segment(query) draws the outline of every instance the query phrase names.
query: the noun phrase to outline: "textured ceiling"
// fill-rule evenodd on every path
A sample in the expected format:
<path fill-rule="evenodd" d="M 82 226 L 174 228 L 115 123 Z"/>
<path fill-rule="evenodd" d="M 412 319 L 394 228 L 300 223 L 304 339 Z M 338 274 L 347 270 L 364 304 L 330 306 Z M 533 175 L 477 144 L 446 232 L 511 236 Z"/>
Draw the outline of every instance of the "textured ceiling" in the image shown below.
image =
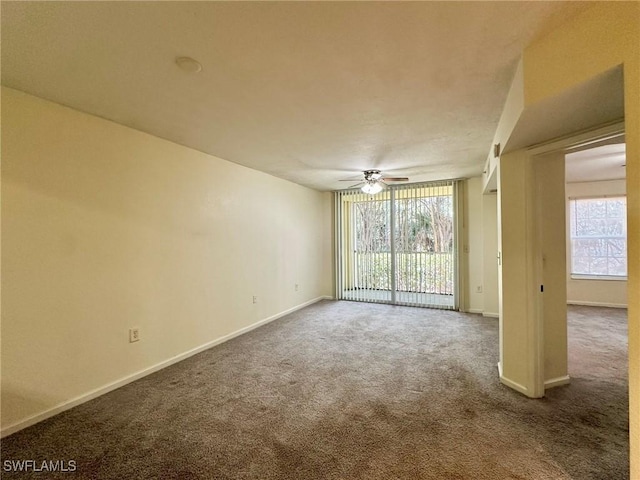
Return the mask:
<path fill-rule="evenodd" d="M 292 181 L 323 191 L 346 187 L 340 179 L 356 177 L 363 169 L 378 168 L 391 175 L 409 176 L 414 181 L 474 176 L 481 173 L 519 56 L 526 45 L 587 6 L 585 2 L 83 2 L 2 2 L 2 84 L 9 86 Z M 197 75 L 182 71 L 173 63 L 177 56 L 193 56 L 204 68 Z"/>
<path fill-rule="evenodd" d="M 566 174 L 566 181 L 570 183 L 577 182 L 587 182 L 622 179 L 626 178 L 626 168 L 622 165 L 626 165 L 626 146 L 624 142 L 615 144 L 605 145 L 568 154 L 565 156 Z"/>

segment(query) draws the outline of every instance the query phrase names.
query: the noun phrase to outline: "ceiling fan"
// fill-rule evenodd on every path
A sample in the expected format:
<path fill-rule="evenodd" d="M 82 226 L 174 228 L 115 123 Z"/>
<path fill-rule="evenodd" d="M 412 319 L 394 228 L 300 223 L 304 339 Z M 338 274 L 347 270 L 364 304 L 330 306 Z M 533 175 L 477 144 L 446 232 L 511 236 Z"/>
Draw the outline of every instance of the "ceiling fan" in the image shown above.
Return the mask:
<path fill-rule="evenodd" d="M 382 174 L 380 170 L 365 170 L 363 173 L 364 177 L 363 181 L 357 183 L 349 188 L 353 188 L 362 184 L 361 190 L 366 193 L 373 195 L 381 191 L 387 184 L 387 182 L 405 182 L 410 179 L 407 177 L 387 177 Z M 354 181 L 352 180 L 339 180 L 342 181 Z"/>

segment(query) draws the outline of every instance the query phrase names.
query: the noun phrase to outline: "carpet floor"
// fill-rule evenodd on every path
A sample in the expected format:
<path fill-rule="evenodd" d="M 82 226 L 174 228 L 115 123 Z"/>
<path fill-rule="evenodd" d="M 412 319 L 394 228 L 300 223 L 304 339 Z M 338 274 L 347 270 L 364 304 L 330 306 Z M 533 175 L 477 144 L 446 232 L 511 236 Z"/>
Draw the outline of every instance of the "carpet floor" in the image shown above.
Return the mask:
<path fill-rule="evenodd" d="M 628 412 L 626 310 L 585 307 L 569 307 L 570 368 L 571 384 L 549 390 L 545 398 L 533 401 L 500 384 L 497 373 L 498 349 L 498 320 L 454 312 L 364 303 L 324 301 L 292 314 L 1 440 L 2 459 L 76 460 L 76 473 L 2 473 L 4 478 L 175 479 L 628 479 Z"/>

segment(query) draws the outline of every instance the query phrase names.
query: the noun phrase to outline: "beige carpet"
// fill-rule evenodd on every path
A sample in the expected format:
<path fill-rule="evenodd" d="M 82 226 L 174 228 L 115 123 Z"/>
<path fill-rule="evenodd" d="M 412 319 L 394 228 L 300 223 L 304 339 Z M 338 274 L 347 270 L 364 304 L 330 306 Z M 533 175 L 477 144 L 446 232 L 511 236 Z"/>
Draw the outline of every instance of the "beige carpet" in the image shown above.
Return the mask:
<path fill-rule="evenodd" d="M 628 415 L 626 365 L 626 311 L 582 307 L 570 308 L 570 372 L 573 384 L 551 390 L 544 400 L 530 400 L 500 384 L 497 377 L 498 343 L 497 320 L 452 312 L 373 304 L 321 302 L 2 440 L 2 459 L 76 460 L 76 473 L 16 475 L 3 473 L 3 478 L 184 479 L 628 479 Z"/>

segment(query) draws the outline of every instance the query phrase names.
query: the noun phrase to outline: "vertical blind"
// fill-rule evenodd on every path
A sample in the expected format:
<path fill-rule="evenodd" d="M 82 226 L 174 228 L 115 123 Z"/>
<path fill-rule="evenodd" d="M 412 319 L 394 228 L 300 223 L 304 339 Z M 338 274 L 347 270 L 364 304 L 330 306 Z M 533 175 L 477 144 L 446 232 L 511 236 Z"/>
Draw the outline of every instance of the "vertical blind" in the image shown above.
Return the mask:
<path fill-rule="evenodd" d="M 335 193 L 337 298 L 351 300 L 454 309 L 456 305 L 455 199 L 453 181 L 395 186 L 390 187 L 375 195 L 366 194 L 358 190 L 339 191 Z"/>

